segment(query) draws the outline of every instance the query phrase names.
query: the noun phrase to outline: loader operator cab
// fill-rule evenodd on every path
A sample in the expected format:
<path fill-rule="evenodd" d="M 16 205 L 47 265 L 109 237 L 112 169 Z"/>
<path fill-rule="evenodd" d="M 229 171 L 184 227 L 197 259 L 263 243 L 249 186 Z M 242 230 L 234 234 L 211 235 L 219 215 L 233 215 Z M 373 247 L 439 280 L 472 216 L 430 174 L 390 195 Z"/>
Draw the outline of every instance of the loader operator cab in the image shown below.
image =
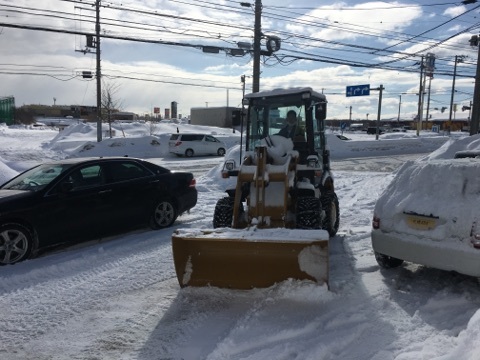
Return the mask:
<path fill-rule="evenodd" d="M 293 141 L 293 149 L 298 151 L 300 155 L 300 163 L 306 163 L 308 155 L 317 154 L 325 166 L 329 167 L 329 157 L 326 150 L 324 121 L 326 117 L 326 97 L 308 88 L 300 89 L 290 89 L 278 91 L 269 91 L 249 94 L 245 96 L 245 102 L 248 106 L 246 144 L 246 150 L 254 152 L 256 146 L 261 145 L 262 139 L 275 135 L 281 135 Z"/>

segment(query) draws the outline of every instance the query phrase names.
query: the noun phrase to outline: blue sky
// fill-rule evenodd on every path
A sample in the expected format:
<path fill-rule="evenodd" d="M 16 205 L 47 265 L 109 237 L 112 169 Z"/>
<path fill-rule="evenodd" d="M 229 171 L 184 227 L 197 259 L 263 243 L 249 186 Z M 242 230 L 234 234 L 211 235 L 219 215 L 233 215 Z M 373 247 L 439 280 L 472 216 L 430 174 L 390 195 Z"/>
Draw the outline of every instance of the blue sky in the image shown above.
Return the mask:
<path fill-rule="evenodd" d="M 375 119 L 378 108 L 378 91 L 371 91 L 371 96 L 345 97 L 346 86 L 369 84 L 372 89 L 383 85 L 382 117 L 397 117 L 399 109 L 402 118 L 411 119 L 417 114 L 421 56 L 432 52 L 436 58 L 436 68 L 431 84 L 429 113 L 435 116 L 442 107 L 447 107 L 445 114 L 449 113 L 454 64 L 457 55 L 457 72 L 454 103 L 458 104 L 455 118 L 469 116 L 460 109 L 472 101 L 478 48 L 469 46 L 469 39 L 478 32 L 480 3 L 463 5 L 461 1 L 298 1 L 262 0 L 262 31 L 265 36 L 277 36 L 281 42 L 281 49 L 272 56 L 262 56 L 260 90 L 284 87 L 309 86 L 326 94 L 329 102 L 328 117 L 333 118 L 348 118 L 351 105 L 353 119 Z M 247 75 L 246 92 L 251 91 L 252 59 L 250 52 L 243 56 L 231 56 L 228 49 L 237 49 L 239 42 L 253 43 L 254 10 L 255 0 L 247 1 L 242 7 L 239 1 L 192 0 L 101 1 L 100 13 L 102 34 L 109 37 L 101 40 L 101 68 L 104 81 L 115 85 L 124 110 L 142 114 L 151 112 L 153 107 L 167 108 L 173 100 L 177 102 L 180 114 L 188 114 L 191 107 L 240 106 L 242 94 L 241 75 Z M 96 105 L 96 80 L 81 79 L 81 71 L 96 71 L 95 55 L 77 51 L 85 48 L 85 36 L 63 32 L 94 33 L 94 1 L 66 0 L 0 0 L 0 45 L 2 49 L 0 64 L 0 96 L 14 95 L 17 104 Z M 204 46 L 216 46 L 227 50 L 214 54 L 202 52 Z M 34 27 L 48 31 L 22 29 L 11 26 Z M 154 40 L 175 45 L 157 44 Z"/>

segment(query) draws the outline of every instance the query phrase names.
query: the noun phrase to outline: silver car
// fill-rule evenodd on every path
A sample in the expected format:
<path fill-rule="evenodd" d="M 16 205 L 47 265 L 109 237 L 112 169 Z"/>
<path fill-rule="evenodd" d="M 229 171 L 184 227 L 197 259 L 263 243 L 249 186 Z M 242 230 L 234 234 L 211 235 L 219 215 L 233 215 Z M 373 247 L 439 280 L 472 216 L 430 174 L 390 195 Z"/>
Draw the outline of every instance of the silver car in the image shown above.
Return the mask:
<path fill-rule="evenodd" d="M 376 202 L 372 225 L 371 239 L 375 257 L 379 265 L 385 268 L 399 267 L 405 260 L 430 267 L 480 277 L 480 160 L 466 157 L 465 159 L 455 159 L 409 162 L 401 168 Z"/>

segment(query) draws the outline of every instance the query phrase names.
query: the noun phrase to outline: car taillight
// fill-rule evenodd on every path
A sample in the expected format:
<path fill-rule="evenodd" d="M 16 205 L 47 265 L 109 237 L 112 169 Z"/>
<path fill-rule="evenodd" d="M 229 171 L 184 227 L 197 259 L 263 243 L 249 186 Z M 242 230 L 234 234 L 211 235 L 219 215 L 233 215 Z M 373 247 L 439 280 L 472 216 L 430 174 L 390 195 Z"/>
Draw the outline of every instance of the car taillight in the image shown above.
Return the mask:
<path fill-rule="evenodd" d="M 195 187 L 196 185 L 196 179 L 194 178 L 190 180 L 189 187 Z"/>
<path fill-rule="evenodd" d="M 380 227 L 380 218 L 376 216 L 374 216 L 372 221 L 372 225 L 373 229 L 379 229 Z"/>
<path fill-rule="evenodd" d="M 175 144 L 175 146 L 180 146 L 182 142 L 181 141 L 177 141 Z"/>
<path fill-rule="evenodd" d="M 472 225 L 470 237 L 470 240 L 474 248 L 479 249 L 480 249 L 480 233 L 476 223 L 475 221 Z"/>

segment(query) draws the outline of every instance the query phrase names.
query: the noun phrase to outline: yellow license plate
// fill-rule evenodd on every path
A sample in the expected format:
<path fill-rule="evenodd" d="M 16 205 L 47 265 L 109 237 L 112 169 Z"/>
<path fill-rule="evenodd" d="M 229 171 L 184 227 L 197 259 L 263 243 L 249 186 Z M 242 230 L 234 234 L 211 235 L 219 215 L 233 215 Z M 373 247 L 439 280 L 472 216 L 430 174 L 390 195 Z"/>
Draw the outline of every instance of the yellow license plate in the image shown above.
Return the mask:
<path fill-rule="evenodd" d="M 435 218 L 423 217 L 421 216 L 407 215 L 407 223 L 411 228 L 419 230 L 430 230 L 435 228 L 436 226 L 436 220 Z"/>

